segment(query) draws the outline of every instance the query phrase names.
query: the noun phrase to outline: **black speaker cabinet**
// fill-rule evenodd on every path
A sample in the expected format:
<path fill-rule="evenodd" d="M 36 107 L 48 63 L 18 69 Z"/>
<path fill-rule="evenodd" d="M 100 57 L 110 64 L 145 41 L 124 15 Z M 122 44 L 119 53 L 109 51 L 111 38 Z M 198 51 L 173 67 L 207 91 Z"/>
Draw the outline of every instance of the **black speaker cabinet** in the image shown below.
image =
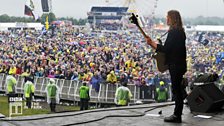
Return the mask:
<path fill-rule="evenodd" d="M 189 106 L 191 111 L 196 112 L 201 112 L 205 113 L 210 112 L 214 112 L 220 110 L 224 104 L 224 96 L 223 92 L 222 92 L 213 84 L 207 84 L 203 85 L 200 85 L 195 87 L 191 93 L 187 98 Z"/>

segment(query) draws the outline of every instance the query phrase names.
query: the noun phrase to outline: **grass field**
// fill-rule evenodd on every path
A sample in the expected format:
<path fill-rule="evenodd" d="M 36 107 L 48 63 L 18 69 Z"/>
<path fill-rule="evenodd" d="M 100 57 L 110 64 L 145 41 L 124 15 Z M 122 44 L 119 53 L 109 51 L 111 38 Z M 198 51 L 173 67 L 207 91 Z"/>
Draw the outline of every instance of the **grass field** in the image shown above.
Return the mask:
<path fill-rule="evenodd" d="M 25 109 L 25 106 L 22 112 L 24 114 L 20 115 L 13 115 L 14 117 L 17 116 L 23 116 L 32 115 L 43 114 L 47 114 L 51 113 L 50 110 L 49 105 L 45 102 L 41 102 L 40 105 L 43 108 L 39 109 Z M 0 113 L 6 116 L 7 118 L 9 115 L 9 109 L 8 98 L 5 96 L 0 96 Z M 78 107 L 80 106 L 69 106 L 57 105 L 56 110 L 57 112 L 64 111 L 73 111 L 81 109 Z M 25 103 L 26 102 L 23 102 L 23 107 Z"/>
<path fill-rule="evenodd" d="M 6 116 L 8 116 L 8 112 L 9 114 L 8 110 L 9 111 L 8 101 L 7 103 L 7 97 L 1 96 L 0 97 L 0 113 Z"/>

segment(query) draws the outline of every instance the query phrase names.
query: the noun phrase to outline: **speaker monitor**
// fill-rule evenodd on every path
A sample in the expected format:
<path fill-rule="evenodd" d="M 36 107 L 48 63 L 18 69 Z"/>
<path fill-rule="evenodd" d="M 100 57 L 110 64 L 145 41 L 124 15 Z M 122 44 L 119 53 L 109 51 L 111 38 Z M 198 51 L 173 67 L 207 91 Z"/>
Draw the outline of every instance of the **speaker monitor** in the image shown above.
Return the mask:
<path fill-rule="evenodd" d="M 194 88 L 190 95 L 187 97 L 188 103 L 190 107 L 190 110 L 194 112 L 202 112 L 204 113 L 217 111 L 219 110 L 223 107 L 224 103 L 224 96 L 223 92 L 220 91 L 219 88 L 216 87 L 215 84 L 206 84 L 204 85 L 200 85 Z"/>

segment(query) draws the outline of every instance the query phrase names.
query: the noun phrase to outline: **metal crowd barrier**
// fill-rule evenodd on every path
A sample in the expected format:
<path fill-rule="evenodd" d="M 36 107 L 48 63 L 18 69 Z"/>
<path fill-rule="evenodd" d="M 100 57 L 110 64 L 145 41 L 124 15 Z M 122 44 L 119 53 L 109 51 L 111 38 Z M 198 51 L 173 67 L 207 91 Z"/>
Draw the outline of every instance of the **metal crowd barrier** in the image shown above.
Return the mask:
<path fill-rule="evenodd" d="M 40 96 L 41 96 L 42 92 L 42 89 L 41 91 L 42 87 L 42 83 L 43 84 L 45 79 L 42 77 L 35 77 L 34 79 L 35 91 L 35 95 Z"/>
<path fill-rule="evenodd" d="M 114 103 L 115 94 L 116 90 L 119 86 L 119 84 L 100 84 L 99 92 L 96 92 L 92 85 L 88 85 L 90 89 L 90 102 L 103 103 Z M 56 84 L 60 89 L 60 98 L 66 100 L 76 101 L 80 101 L 79 94 L 79 89 L 82 85 L 82 83 L 78 81 L 73 80 L 55 79 Z M 35 92 L 35 96 L 39 96 L 46 97 L 46 90 L 45 92 L 46 87 L 49 82 L 49 78 L 37 77 L 34 78 Z M 131 103 L 135 103 L 138 100 L 140 100 L 140 87 L 133 84 L 128 84 L 128 88 L 129 88 L 133 96 L 131 99 Z M 24 77 L 23 77 L 19 75 L 15 75 L 16 81 L 17 79 L 16 89 L 16 93 L 23 94 L 24 90 Z M 0 73 L 0 92 L 5 92 L 6 90 L 6 76 L 8 75 Z M 169 100 L 171 100 L 172 96 L 170 83 L 169 85 L 168 83 L 169 87 L 168 85 Z M 215 83 L 215 85 L 221 89 L 223 88 L 224 84 Z M 190 92 L 190 87 L 187 87 L 187 92 Z M 153 96 L 152 98 L 146 100 L 153 100 Z M 146 93 L 148 92 L 143 92 Z"/>
<path fill-rule="evenodd" d="M 0 91 L 5 91 L 5 82 L 6 78 L 5 74 L 0 74 Z"/>
<path fill-rule="evenodd" d="M 132 95 L 131 102 L 135 103 L 138 99 L 139 101 L 140 95 L 140 87 L 136 86 L 133 84 L 128 84 L 128 87 L 132 93 L 133 97 Z"/>
<path fill-rule="evenodd" d="M 22 94 L 24 91 L 23 86 L 24 88 L 24 77 L 16 75 L 15 74 L 16 81 L 17 79 L 17 83 L 16 86 L 17 84 L 16 89 L 17 93 Z"/>
<path fill-rule="evenodd" d="M 92 101 L 98 103 L 99 103 L 99 98 L 98 100 L 99 96 L 98 98 L 99 94 L 99 92 L 96 92 L 92 85 L 88 85 L 90 86 L 89 96 L 90 94 L 91 100 Z"/>
<path fill-rule="evenodd" d="M 79 89 L 82 85 L 82 82 L 81 84 L 78 80 L 77 82 L 74 86 L 75 90 L 74 91 L 74 100 L 76 101 L 80 101 L 79 93 Z"/>
<path fill-rule="evenodd" d="M 98 101 L 102 103 L 107 101 L 105 100 L 106 98 L 106 84 L 100 84 L 100 87 L 98 95 Z"/>
<path fill-rule="evenodd" d="M 63 86 L 62 86 L 60 91 L 62 92 L 60 92 L 61 96 L 60 97 L 64 99 L 69 99 L 69 88 L 71 83 L 72 82 L 68 80 L 64 80 Z"/>
<path fill-rule="evenodd" d="M 106 84 L 106 94 L 105 101 L 111 103 L 115 102 L 114 101 L 116 89 L 118 88 L 118 84 L 117 83 L 115 84 Z"/>
<path fill-rule="evenodd" d="M 90 102 L 105 103 L 114 103 L 115 94 L 116 90 L 119 86 L 119 84 L 100 84 L 99 92 L 96 92 L 92 85 L 89 85 L 90 91 L 90 98 L 91 96 Z M 80 100 L 79 95 L 79 89 L 82 85 L 82 83 L 78 81 L 70 80 L 59 79 L 55 79 L 56 84 L 60 89 L 60 98 L 65 100 L 78 101 Z M 40 77 L 36 77 L 34 78 L 35 92 L 35 96 L 40 96 L 44 97 L 46 96 L 46 92 L 45 89 L 47 85 L 49 82 L 49 78 Z M 129 88 L 133 96 L 131 99 L 131 103 L 135 103 L 136 101 L 140 99 L 140 87 L 133 84 L 128 84 L 128 88 Z M 24 77 L 18 75 L 14 75 L 17 80 L 16 89 L 16 93 L 20 93 L 22 94 L 24 90 L 23 91 L 24 83 Z M 5 91 L 5 86 L 6 74 L 0 74 L 0 91 Z M 170 96 L 171 98 L 171 93 Z"/>

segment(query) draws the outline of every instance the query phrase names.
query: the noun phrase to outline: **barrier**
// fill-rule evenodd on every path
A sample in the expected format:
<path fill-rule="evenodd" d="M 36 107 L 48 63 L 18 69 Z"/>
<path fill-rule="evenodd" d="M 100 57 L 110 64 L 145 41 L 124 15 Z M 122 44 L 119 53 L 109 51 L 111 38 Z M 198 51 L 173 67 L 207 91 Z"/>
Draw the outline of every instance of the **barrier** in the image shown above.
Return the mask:
<path fill-rule="evenodd" d="M 92 102 L 94 102 L 98 103 L 99 102 L 99 98 L 98 100 L 99 96 L 98 98 L 99 94 L 99 93 L 95 91 L 95 90 L 92 85 L 90 85 L 90 89 L 89 94 Z"/>
<path fill-rule="evenodd" d="M 115 84 L 107 84 L 106 87 L 106 97 L 105 101 L 109 103 L 114 103 L 114 100 L 117 87 L 118 89 L 118 84 L 117 83 Z"/>
<path fill-rule="evenodd" d="M 23 86 L 24 88 L 24 77 L 22 76 L 15 75 L 16 81 L 17 79 L 16 88 L 16 92 L 22 94 L 24 91 Z"/>
<path fill-rule="evenodd" d="M 59 90 L 59 95 L 60 93 L 59 97 L 62 98 L 62 90 L 64 85 L 64 81 L 66 80 L 63 79 L 55 79 L 56 85 L 58 86 Z M 47 84 L 48 84 L 48 83 L 47 82 Z M 66 89 L 66 88 L 65 87 L 65 89 Z"/>
<path fill-rule="evenodd" d="M 44 80 L 41 86 L 41 91 L 40 89 L 41 96 L 46 96 L 46 91 L 45 91 L 48 83 L 49 83 L 50 78 L 44 78 Z M 57 84 L 57 80 L 55 80 L 56 85 Z"/>
<path fill-rule="evenodd" d="M 61 93 L 60 97 L 63 99 L 69 99 L 69 90 L 71 83 L 71 81 L 67 80 L 66 79 L 63 83 L 63 86 L 61 87 L 61 91 L 60 95 Z"/>
<path fill-rule="evenodd" d="M 99 92 L 96 92 L 92 85 L 88 85 L 90 89 L 89 94 L 90 92 L 90 102 L 101 103 L 114 103 L 115 94 L 116 90 L 119 86 L 119 84 L 100 84 Z M 73 80 L 55 79 L 56 84 L 60 89 L 60 98 L 66 100 L 76 101 L 80 101 L 79 94 L 79 89 L 82 85 L 82 83 L 78 81 Z M 46 92 L 45 91 L 46 87 L 49 82 L 49 78 L 38 77 L 34 77 L 35 92 L 35 96 L 40 96 L 44 97 L 46 96 Z M 131 99 L 131 103 L 135 103 L 138 100 L 140 100 L 140 87 L 133 84 L 128 84 L 128 88 L 129 88 L 133 96 Z M 18 75 L 14 75 L 17 80 L 16 89 L 16 93 L 23 94 L 24 89 L 24 77 Z M 5 92 L 6 88 L 6 76 L 8 75 L 0 73 L 0 92 Z M 172 100 L 171 84 L 168 84 L 168 88 L 169 98 L 168 100 Z M 215 83 L 215 85 L 221 89 L 223 88 L 223 84 Z M 190 92 L 190 87 L 187 87 L 187 92 Z M 153 98 L 151 99 L 143 99 L 146 100 L 153 100 Z"/>
<path fill-rule="evenodd" d="M 100 87 L 98 95 L 98 101 L 101 102 L 106 102 L 106 86 L 107 88 L 106 84 L 100 84 Z"/>
<path fill-rule="evenodd" d="M 88 85 L 90 89 L 90 102 L 103 103 L 114 103 L 115 94 L 116 90 L 119 86 L 119 84 L 100 84 L 100 87 L 99 92 L 96 92 L 92 85 Z M 55 79 L 55 82 L 58 87 L 59 87 L 60 91 L 60 98 L 66 100 L 76 101 L 80 101 L 79 94 L 79 89 L 82 85 L 82 83 L 78 81 L 73 80 Z M 40 96 L 44 97 L 46 96 L 46 92 L 45 91 L 46 87 L 49 82 L 49 78 L 38 77 L 34 77 L 35 92 L 35 96 Z M 132 93 L 133 97 L 131 99 L 131 103 L 135 103 L 136 101 L 140 99 L 140 87 L 133 84 L 128 84 L 128 87 Z M 24 85 L 24 77 L 17 75 L 15 77 L 17 80 L 16 88 L 16 92 L 22 94 L 24 90 L 23 91 Z M 4 74 L 0 74 L 0 91 L 5 91 L 5 85 L 6 75 Z M 170 94 L 171 96 L 171 91 Z"/>
<path fill-rule="evenodd" d="M 71 79 L 70 84 L 68 92 L 68 99 L 70 99 L 75 101 L 75 92 L 76 86 L 77 86 L 79 82 L 77 81 L 72 80 Z"/>
<path fill-rule="evenodd" d="M 5 74 L 0 73 L 0 91 L 5 91 L 5 82 L 6 78 Z"/>
<path fill-rule="evenodd" d="M 127 86 L 130 90 L 131 91 L 133 96 L 132 95 L 131 102 L 135 103 L 140 97 L 140 88 L 136 86 L 133 84 L 128 84 L 128 86 Z"/>
<path fill-rule="evenodd" d="M 77 85 L 75 85 L 74 98 L 75 101 L 80 101 L 79 94 L 79 88 L 83 85 L 78 81 Z"/>
<path fill-rule="evenodd" d="M 42 84 L 44 83 L 44 78 L 42 77 L 35 77 L 34 79 L 35 91 L 35 95 L 40 96 L 42 96 L 41 93 Z"/>

